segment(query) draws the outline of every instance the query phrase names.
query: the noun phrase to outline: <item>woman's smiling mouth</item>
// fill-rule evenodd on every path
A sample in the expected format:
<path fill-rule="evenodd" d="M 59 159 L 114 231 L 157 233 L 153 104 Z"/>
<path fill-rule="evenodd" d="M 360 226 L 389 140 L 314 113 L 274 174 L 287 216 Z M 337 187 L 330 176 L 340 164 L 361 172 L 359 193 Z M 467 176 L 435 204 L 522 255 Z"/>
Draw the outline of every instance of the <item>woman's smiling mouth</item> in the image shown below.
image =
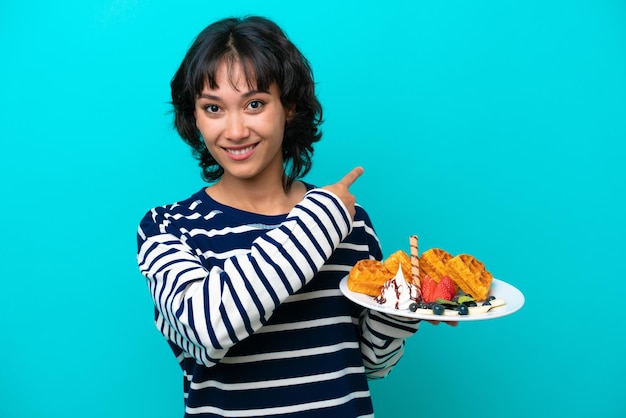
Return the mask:
<path fill-rule="evenodd" d="M 229 156 L 233 159 L 237 160 L 241 160 L 247 158 L 252 152 L 258 144 L 253 144 L 243 148 L 223 148 Z"/>

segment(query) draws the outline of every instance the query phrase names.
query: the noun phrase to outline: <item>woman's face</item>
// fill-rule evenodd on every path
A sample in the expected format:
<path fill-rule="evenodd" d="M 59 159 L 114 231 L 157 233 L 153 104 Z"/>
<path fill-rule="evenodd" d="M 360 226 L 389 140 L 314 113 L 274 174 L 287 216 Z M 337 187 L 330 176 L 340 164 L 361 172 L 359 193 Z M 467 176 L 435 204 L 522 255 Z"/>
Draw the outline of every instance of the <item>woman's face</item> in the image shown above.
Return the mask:
<path fill-rule="evenodd" d="M 228 73 L 228 66 L 222 63 L 216 75 L 217 89 L 210 89 L 206 83 L 195 103 L 196 126 L 200 132 L 211 155 L 224 170 L 224 178 L 231 177 L 244 180 L 250 180 L 282 178 L 283 169 L 282 144 L 287 113 L 281 102 L 279 88 L 274 82 L 267 91 L 255 91 L 255 86 L 249 87 L 240 64 L 236 63 L 230 67 L 232 74 Z"/>

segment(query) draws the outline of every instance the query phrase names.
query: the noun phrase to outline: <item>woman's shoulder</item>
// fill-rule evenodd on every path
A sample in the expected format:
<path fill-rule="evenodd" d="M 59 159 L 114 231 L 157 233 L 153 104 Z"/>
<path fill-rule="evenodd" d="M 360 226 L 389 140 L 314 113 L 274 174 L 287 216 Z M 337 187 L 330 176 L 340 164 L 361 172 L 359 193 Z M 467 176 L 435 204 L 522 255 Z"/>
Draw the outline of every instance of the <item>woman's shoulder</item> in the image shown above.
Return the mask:
<path fill-rule="evenodd" d="M 204 195 L 208 197 L 205 192 L 205 188 L 202 188 L 191 195 L 183 199 L 179 200 L 171 201 L 171 203 L 164 204 L 152 207 L 148 210 L 147 214 L 154 213 L 173 213 L 181 211 L 190 210 L 196 210 L 199 204 L 203 203 L 203 199 Z"/>
<path fill-rule="evenodd" d="M 180 219 L 190 219 L 201 216 L 201 213 L 207 210 L 206 205 L 203 205 L 203 201 L 204 187 L 202 189 L 183 199 L 170 203 L 152 207 L 142 216 L 140 223 L 143 226 L 151 224 L 167 224 Z"/>

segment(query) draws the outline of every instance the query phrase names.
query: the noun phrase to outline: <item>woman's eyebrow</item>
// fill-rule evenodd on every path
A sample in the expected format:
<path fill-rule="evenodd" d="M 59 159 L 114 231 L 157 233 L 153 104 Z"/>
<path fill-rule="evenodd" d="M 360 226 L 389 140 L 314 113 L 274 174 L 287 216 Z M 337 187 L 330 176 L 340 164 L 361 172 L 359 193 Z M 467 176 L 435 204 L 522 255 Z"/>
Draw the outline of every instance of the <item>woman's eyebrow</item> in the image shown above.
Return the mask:
<path fill-rule="evenodd" d="M 205 93 L 200 93 L 198 96 L 198 98 L 201 98 L 211 100 L 219 100 L 219 97 L 217 96 L 212 95 Z"/>
<path fill-rule="evenodd" d="M 269 91 L 263 90 L 259 90 L 255 89 L 242 94 L 242 97 L 247 98 L 254 95 L 263 93 L 264 94 L 269 94 Z M 220 97 L 207 93 L 201 93 L 197 96 L 200 98 L 211 100 L 220 100 Z"/>
<path fill-rule="evenodd" d="M 251 90 L 243 94 L 243 97 L 247 98 L 254 95 L 259 94 L 269 94 L 269 91 L 267 90 L 262 90 L 254 89 L 256 90 Z"/>

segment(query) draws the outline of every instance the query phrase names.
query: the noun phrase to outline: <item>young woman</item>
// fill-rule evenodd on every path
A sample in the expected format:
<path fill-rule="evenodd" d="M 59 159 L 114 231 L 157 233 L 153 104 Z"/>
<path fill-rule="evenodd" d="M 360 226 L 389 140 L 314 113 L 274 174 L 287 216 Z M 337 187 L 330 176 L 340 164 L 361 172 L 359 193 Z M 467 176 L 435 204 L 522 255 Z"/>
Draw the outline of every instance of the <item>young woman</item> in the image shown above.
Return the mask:
<path fill-rule="evenodd" d="M 226 19 L 210 25 L 197 36 L 171 83 L 176 128 L 200 162 L 204 179 L 211 183 L 183 201 L 150 210 L 140 223 L 138 234 L 138 264 L 147 281 L 155 306 L 156 326 L 166 339 L 183 370 L 185 416 L 214 417 L 361 417 L 374 415 L 367 379 L 384 377 L 403 354 L 404 340 L 418 329 L 418 321 L 390 316 L 354 305 L 339 292 L 338 284 L 360 258 L 383 259 L 379 241 L 368 216 L 348 189 L 363 171 L 357 167 L 334 185 L 319 188 L 299 180 L 311 169 L 312 144 L 320 139 L 321 107 L 316 98 L 310 65 L 274 22 L 256 16 L 242 19 Z"/>

